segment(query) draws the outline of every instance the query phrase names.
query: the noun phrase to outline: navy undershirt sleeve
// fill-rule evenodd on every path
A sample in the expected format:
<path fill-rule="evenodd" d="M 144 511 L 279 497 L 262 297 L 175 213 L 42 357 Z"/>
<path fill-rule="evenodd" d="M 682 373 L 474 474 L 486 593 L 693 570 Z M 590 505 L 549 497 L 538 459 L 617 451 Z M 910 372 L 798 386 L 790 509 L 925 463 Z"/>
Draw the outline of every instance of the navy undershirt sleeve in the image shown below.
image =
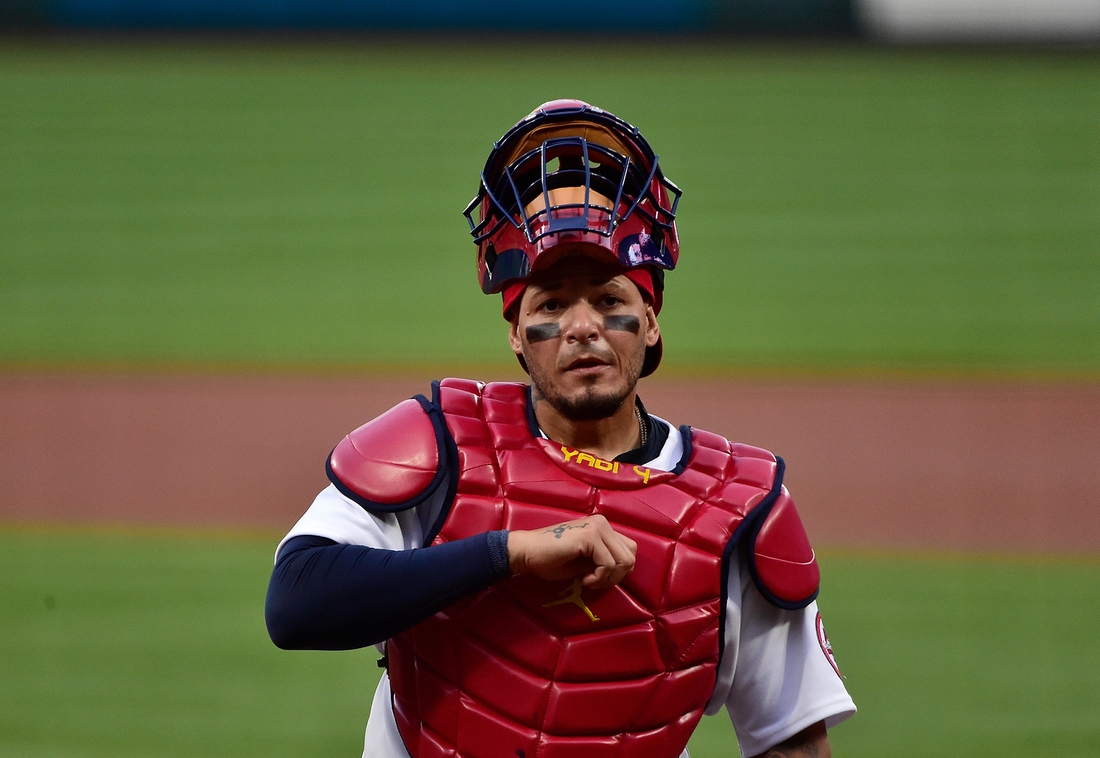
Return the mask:
<path fill-rule="evenodd" d="M 507 575 L 506 531 L 481 533 L 462 540 L 411 550 L 394 550 L 339 544 L 327 538 L 305 535 L 289 539 L 280 550 L 268 588 L 265 616 L 270 637 L 279 648 L 341 650 L 360 648 L 381 642 L 426 618 L 463 597 L 478 592 Z"/>

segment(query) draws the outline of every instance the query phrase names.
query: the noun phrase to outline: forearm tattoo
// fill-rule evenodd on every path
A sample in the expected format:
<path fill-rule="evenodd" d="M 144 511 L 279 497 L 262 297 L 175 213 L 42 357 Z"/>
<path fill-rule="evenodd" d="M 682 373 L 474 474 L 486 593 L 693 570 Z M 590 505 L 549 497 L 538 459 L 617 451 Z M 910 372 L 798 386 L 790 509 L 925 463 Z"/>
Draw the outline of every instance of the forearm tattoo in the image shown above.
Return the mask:
<path fill-rule="evenodd" d="M 588 526 L 588 522 L 579 525 L 575 524 L 563 524 L 546 530 L 547 533 L 553 533 L 556 539 L 560 539 L 566 530 L 577 529 L 582 529 Z"/>

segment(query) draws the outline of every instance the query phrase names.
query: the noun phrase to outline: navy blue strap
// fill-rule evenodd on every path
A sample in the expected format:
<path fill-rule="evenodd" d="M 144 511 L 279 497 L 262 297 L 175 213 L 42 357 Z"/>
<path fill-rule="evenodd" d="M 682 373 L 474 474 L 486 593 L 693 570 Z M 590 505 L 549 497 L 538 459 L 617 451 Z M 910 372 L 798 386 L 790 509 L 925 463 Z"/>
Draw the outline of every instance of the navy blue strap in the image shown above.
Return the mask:
<path fill-rule="evenodd" d="M 508 574 L 507 557 L 507 531 L 482 533 L 462 540 L 413 550 L 392 550 L 340 544 L 322 537 L 305 535 L 292 538 L 281 548 L 268 587 L 265 615 L 270 637 L 279 648 L 341 650 L 365 647 L 386 640 L 466 596 L 481 591 Z"/>
<path fill-rule="evenodd" d="M 659 456 L 669 436 L 669 428 L 666 424 L 656 422 L 648 413 L 640 397 L 636 396 L 636 405 L 640 414 L 640 418 L 646 429 L 646 440 L 645 444 L 617 456 L 614 460 L 618 462 L 642 465 L 647 465 Z"/>

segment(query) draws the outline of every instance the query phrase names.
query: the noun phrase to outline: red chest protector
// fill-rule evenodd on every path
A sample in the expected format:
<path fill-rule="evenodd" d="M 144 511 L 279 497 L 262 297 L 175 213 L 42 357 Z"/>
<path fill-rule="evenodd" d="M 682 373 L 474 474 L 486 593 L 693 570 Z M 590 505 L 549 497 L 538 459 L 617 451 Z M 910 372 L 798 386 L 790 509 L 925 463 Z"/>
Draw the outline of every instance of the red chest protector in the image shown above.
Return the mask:
<path fill-rule="evenodd" d="M 409 400 L 348 436 L 329 456 L 329 475 L 341 490 L 365 506 L 393 510 L 423 501 L 449 466 L 454 498 L 434 542 L 441 543 L 496 529 L 537 529 L 597 512 L 638 544 L 636 568 L 616 587 L 597 592 L 570 582 L 549 583 L 530 576 L 514 576 L 459 602 L 388 641 L 387 649 L 394 713 L 405 744 L 414 758 L 441 756 L 521 758 L 599 757 L 673 758 L 683 750 L 713 692 L 722 644 L 726 572 L 734 545 L 750 547 L 749 569 L 765 597 L 784 608 L 804 607 L 817 595 L 818 569 L 793 503 L 781 485 L 782 463 L 768 452 L 695 429 L 685 436 L 685 458 L 672 473 L 606 461 L 532 435 L 525 385 L 446 380 L 436 385 L 433 401 Z M 422 440 L 438 442 L 433 452 Z"/>

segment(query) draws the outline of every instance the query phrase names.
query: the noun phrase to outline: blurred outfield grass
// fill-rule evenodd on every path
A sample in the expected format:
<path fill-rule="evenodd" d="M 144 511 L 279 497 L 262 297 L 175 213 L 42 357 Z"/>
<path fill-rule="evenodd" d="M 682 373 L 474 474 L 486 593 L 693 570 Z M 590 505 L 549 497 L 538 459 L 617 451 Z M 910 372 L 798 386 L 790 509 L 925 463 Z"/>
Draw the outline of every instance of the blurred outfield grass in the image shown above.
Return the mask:
<path fill-rule="evenodd" d="M 362 730 L 378 673 L 374 652 L 280 652 L 268 641 L 261 616 L 275 538 L 158 532 L 0 530 L 0 736 L 0 753 L 7 758 L 174 758 L 206 756 L 351 756 L 362 751 Z M 1100 594 L 1100 563 L 1070 560 L 933 558 L 835 554 L 822 556 L 825 580 L 821 600 L 834 649 L 861 712 L 831 734 L 836 754 L 854 758 L 995 757 L 1100 754 L 1100 697 L 1094 675 L 1100 668 L 1100 640 L 1095 633 Z M 737 753 L 725 714 L 705 719 L 691 742 L 693 758 L 726 758 Z"/>
<path fill-rule="evenodd" d="M 21 43 L 8 37 L 0 51 L 0 366 L 110 363 L 379 368 L 512 365 L 496 303 L 479 294 L 473 273 L 473 251 L 461 213 L 493 139 L 539 102 L 564 95 L 585 98 L 639 124 L 686 195 L 681 207 L 682 265 L 670 278 L 663 322 L 669 370 L 856 371 L 877 370 L 1098 376 L 1100 370 L 1100 53 L 1088 52 L 897 50 L 845 46 L 659 45 L 650 40 L 493 46 L 368 40 L 340 43 Z"/>

